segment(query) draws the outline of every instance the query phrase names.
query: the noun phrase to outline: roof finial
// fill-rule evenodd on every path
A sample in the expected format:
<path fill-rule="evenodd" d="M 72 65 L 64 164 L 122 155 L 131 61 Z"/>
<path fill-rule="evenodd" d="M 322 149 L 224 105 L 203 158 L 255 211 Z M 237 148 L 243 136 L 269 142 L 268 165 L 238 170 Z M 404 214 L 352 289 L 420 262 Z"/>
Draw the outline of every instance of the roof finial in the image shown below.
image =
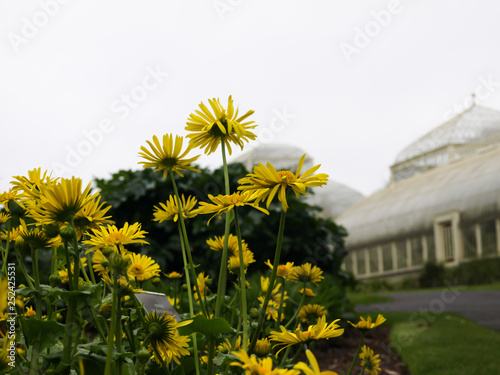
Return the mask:
<path fill-rule="evenodd" d="M 471 95 L 471 101 L 472 103 L 471 107 L 472 107 L 478 104 L 476 100 L 476 95 L 474 91 Z"/>

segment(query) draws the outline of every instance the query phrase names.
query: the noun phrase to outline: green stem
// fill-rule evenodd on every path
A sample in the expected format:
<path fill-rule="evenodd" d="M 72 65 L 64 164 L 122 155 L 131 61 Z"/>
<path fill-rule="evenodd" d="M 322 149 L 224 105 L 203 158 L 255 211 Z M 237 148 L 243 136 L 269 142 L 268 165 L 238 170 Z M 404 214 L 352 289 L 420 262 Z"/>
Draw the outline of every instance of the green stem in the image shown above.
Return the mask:
<path fill-rule="evenodd" d="M 361 339 L 356 352 L 354 356 L 348 372 L 347 375 L 351 375 L 352 372 L 355 364 L 358 358 L 359 353 L 363 344 L 365 333 L 363 332 L 361 332 Z"/>
<path fill-rule="evenodd" d="M 33 277 L 34 275 L 35 288 L 37 292 L 35 296 L 36 316 L 37 320 L 40 320 L 42 315 L 42 305 L 41 292 L 39 276 L 38 263 L 38 250 L 31 246 L 32 265 Z"/>
<path fill-rule="evenodd" d="M 243 322 L 243 335 L 242 344 L 243 350 L 247 351 L 248 345 L 248 322 L 247 309 L 246 286 L 245 269 L 244 265 L 243 250 L 242 243 L 240 226 L 239 225 L 238 216 L 236 208 L 234 209 L 235 217 L 235 222 L 236 232 L 238 240 L 238 244 L 240 268 L 240 272 L 239 279 L 240 277 L 241 301 L 241 314 Z"/>
<path fill-rule="evenodd" d="M 294 314 L 287 324 L 286 323 L 285 328 L 288 328 L 295 319 L 304 303 L 306 297 L 306 293 L 305 288 L 306 288 L 306 284 L 304 281 L 303 287 L 303 291 L 301 299 L 297 308 L 294 313 Z"/>
<path fill-rule="evenodd" d="M 118 282 L 113 274 L 112 302 L 111 321 L 110 325 L 109 334 L 109 338 L 105 370 L 104 375 L 111 375 L 111 369 L 112 357 L 114 349 L 114 344 L 115 338 L 114 338 L 116 330 L 116 318 L 118 295 Z"/>
<path fill-rule="evenodd" d="M 183 260 L 187 288 L 189 309 L 190 313 L 190 317 L 193 318 L 194 316 L 194 305 L 192 292 L 189 273 L 188 264 L 185 245 L 183 238 L 181 234 L 182 233 L 181 229 L 180 222 L 178 227 L 180 236 L 181 248 Z M 196 332 L 192 334 L 193 348 L 195 368 L 196 374 L 199 375 L 200 373 L 198 355 Z M 197 281 L 195 277 L 194 282 L 198 287 Z M 201 302 L 200 293 L 199 296 L 200 304 L 201 306 Z M 198 290 L 199 293 L 199 287 Z"/>
<path fill-rule="evenodd" d="M 22 260 L 21 255 L 16 249 L 16 257 L 18 262 L 17 265 L 19 265 L 24 277 L 26 280 L 30 288 L 34 289 L 33 279 L 27 272 L 23 261 Z"/>
<path fill-rule="evenodd" d="M 278 318 L 276 321 L 275 325 L 275 329 L 278 330 L 281 323 L 281 318 L 283 314 L 283 309 L 285 293 L 285 278 L 282 278 L 281 293 L 281 297 L 278 312 Z"/>
<path fill-rule="evenodd" d="M 180 198 L 175 181 L 174 175 L 172 171 L 169 171 L 170 176 L 174 190 L 175 195 L 178 208 L 178 212 L 181 232 L 181 241 L 184 245 L 187 256 L 188 262 L 188 267 L 191 272 L 193 279 L 196 280 L 196 273 L 194 268 L 194 264 L 192 258 L 184 220 L 182 211 L 182 207 Z M 195 282 L 195 288 L 201 308 L 204 314 L 208 317 L 208 313 L 197 282 Z"/>
<path fill-rule="evenodd" d="M 93 284 L 96 284 L 96 281 L 92 265 L 91 260 L 90 252 L 87 252 L 86 257 L 89 270 L 90 276 L 91 279 Z"/>
<path fill-rule="evenodd" d="M 359 375 L 363 375 L 365 371 L 366 367 L 367 366 L 363 366 Z"/>
<path fill-rule="evenodd" d="M 285 224 L 286 212 L 282 210 L 281 214 L 278 234 L 277 243 L 276 247 L 272 273 L 270 277 L 268 289 L 266 293 L 263 305 L 260 311 L 257 327 L 255 331 L 250 345 L 248 351 L 250 353 L 252 353 L 260 334 L 263 327 L 264 322 L 268 304 L 271 296 L 274 285 L 279 264 L 282 246 Z"/>
<path fill-rule="evenodd" d="M 162 370 L 166 375 L 170 375 L 171 374 L 169 370 L 167 365 L 161 356 L 161 355 L 158 351 L 155 345 L 150 345 L 152 346 L 155 353 L 156 358 L 157 357 L 161 364 L 160 366 Z"/>
<path fill-rule="evenodd" d="M 116 325 L 115 338 L 117 353 L 119 356 L 122 352 L 122 341 L 121 318 L 121 300 L 119 294 L 117 297 L 116 315 L 117 319 Z M 123 374 L 122 373 L 122 360 L 121 358 L 116 361 L 116 369 L 115 373 L 119 375 Z"/>

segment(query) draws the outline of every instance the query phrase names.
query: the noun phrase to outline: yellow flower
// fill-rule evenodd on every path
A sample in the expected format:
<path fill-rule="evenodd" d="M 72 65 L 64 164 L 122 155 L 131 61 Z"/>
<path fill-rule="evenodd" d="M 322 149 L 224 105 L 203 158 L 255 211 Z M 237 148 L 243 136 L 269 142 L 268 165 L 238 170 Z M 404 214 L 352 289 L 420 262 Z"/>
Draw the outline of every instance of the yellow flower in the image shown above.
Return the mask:
<path fill-rule="evenodd" d="M 69 223 L 73 220 L 75 216 L 88 202 L 97 198 L 98 193 L 91 195 L 91 183 L 82 191 L 82 180 L 78 178 L 72 177 L 72 179 L 62 179 L 58 182 L 46 185 L 41 185 L 41 195 L 36 199 L 31 199 L 26 202 L 27 215 L 35 219 L 40 224 L 58 223 L 59 224 Z"/>
<path fill-rule="evenodd" d="M 212 112 L 202 103 L 199 106 L 201 110 L 196 110 L 195 114 L 191 114 L 188 120 L 185 130 L 193 133 L 188 135 L 191 144 L 195 147 L 205 148 L 204 153 L 209 154 L 215 152 L 221 142 L 222 138 L 230 155 L 232 151 L 230 143 L 234 143 L 243 149 L 243 142 L 248 142 L 255 139 L 256 135 L 248 130 L 254 128 L 258 125 L 252 125 L 254 121 L 242 122 L 255 112 L 250 110 L 242 116 L 238 117 L 238 110 L 234 109 L 232 97 L 229 95 L 227 110 L 223 107 L 218 99 L 208 99 Z"/>
<path fill-rule="evenodd" d="M 277 321 L 278 319 L 279 303 L 271 299 L 270 299 L 267 306 L 265 315 L 267 320 L 272 320 Z M 261 308 L 262 310 L 265 297 L 263 296 L 257 298 L 260 304 L 260 310 Z M 280 322 L 283 320 L 284 316 L 283 312 L 281 317 Z"/>
<path fill-rule="evenodd" d="M 307 366 L 304 362 L 300 362 L 296 364 L 293 368 L 301 371 L 306 375 L 339 375 L 335 372 L 331 371 L 320 371 L 320 369 L 317 361 L 313 353 L 308 349 L 306 351 L 306 355 L 310 364 L 311 367 Z"/>
<path fill-rule="evenodd" d="M 267 356 L 270 352 L 271 348 L 271 344 L 269 340 L 266 338 L 262 339 L 258 339 L 255 345 L 254 351 L 257 356 L 259 357 L 263 357 Z"/>
<path fill-rule="evenodd" d="M 210 249 L 214 251 L 222 251 L 224 246 L 224 242 L 225 236 L 216 236 L 212 239 L 208 239 L 206 242 Z M 228 251 L 235 256 L 239 255 L 238 237 L 232 234 L 229 234 L 228 239 Z M 244 239 L 242 239 L 242 249 L 243 253 L 249 251 L 248 246 Z"/>
<path fill-rule="evenodd" d="M 10 211 L 9 206 L 9 202 L 13 201 L 18 202 L 21 206 L 20 197 L 17 190 L 11 189 L 8 191 L 6 191 L 0 194 L 0 204 L 4 205 L 6 211 L 8 212 Z"/>
<path fill-rule="evenodd" d="M 348 322 L 354 327 L 360 330 L 361 331 L 367 331 L 372 329 L 380 325 L 386 321 L 386 318 L 382 316 L 384 315 L 378 314 L 377 318 L 376 318 L 375 322 L 373 322 L 371 316 L 368 316 L 366 320 L 362 317 L 360 315 L 360 320 L 359 322 L 355 324 L 349 321 Z"/>
<path fill-rule="evenodd" d="M 230 195 L 219 195 L 215 197 L 209 193 L 208 197 L 213 203 L 200 202 L 200 207 L 195 211 L 200 214 L 214 214 L 208 221 L 207 226 L 212 219 L 216 216 L 218 216 L 220 220 L 222 214 L 228 212 L 235 207 L 238 207 L 248 205 L 266 214 L 270 214 L 267 210 L 260 207 L 255 202 L 256 194 L 252 192 L 245 192 L 241 193 L 234 193 Z"/>
<path fill-rule="evenodd" d="M 118 285 L 124 293 L 143 293 L 142 289 L 136 288 L 130 284 L 130 282 L 124 277 L 126 276 L 121 275 L 118 279 Z M 112 286 L 113 282 L 109 275 L 109 273 L 102 273 L 101 278 L 107 285 Z"/>
<path fill-rule="evenodd" d="M 228 268 L 230 272 L 235 274 L 239 274 L 240 269 L 240 261 L 239 254 L 237 251 L 237 253 L 229 257 L 228 262 Z M 242 252 L 244 264 L 245 274 L 247 268 L 250 263 L 254 263 L 255 261 L 254 257 L 253 252 L 247 249 L 247 250 Z"/>
<path fill-rule="evenodd" d="M 305 289 L 306 296 L 311 297 L 315 297 L 316 295 L 310 288 L 301 288 L 299 291 L 300 294 L 303 294 L 304 293 L 304 289 Z"/>
<path fill-rule="evenodd" d="M 0 356 L 0 373 L 8 373 L 13 367 L 10 365 L 13 361 L 8 357 L 12 355 L 11 352 L 11 348 L 16 348 L 15 337 L 10 336 L 6 331 L 4 334 L 3 330 L 0 330 L 0 339 L 1 343 Z"/>
<path fill-rule="evenodd" d="M 209 275 L 205 276 L 205 272 L 200 272 L 202 273 L 199 273 L 196 281 L 198 285 L 202 299 L 203 298 L 207 297 L 208 287 L 207 285 L 210 280 Z M 197 301 L 198 299 L 198 293 L 194 293 L 194 296 Z M 192 290 L 196 292 L 196 288 L 194 285 Z"/>
<path fill-rule="evenodd" d="M 24 315 L 25 316 L 29 318 L 34 317 L 36 316 L 36 312 L 31 306 L 26 308 L 26 311 Z"/>
<path fill-rule="evenodd" d="M 141 151 L 138 155 L 147 161 L 138 162 L 143 165 L 144 168 L 152 167 L 156 168 L 155 172 L 163 170 L 163 178 L 167 176 L 169 171 L 173 171 L 183 178 L 182 170 L 188 170 L 196 172 L 200 172 L 199 170 L 189 165 L 198 159 L 199 155 L 188 159 L 184 159 L 193 147 L 188 145 L 187 149 L 182 153 L 183 137 L 179 136 L 175 136 L 175 144 L 172 134 L 163 134 L 162 145 L 155 134 L 153 137 L 153 143 L 149 141 L 146 141 L 151 149 L 150 151 L 145 147 L 141 145 Z"/>
<path fill-rule="evenodd" d="M 68 283 L 69 279 L 69 275 L 67 269 L 62 269 L 64 270 L 59 270 L 58 272 L 61 278 L 61 283 L 64 284 Z M 81 266 L 84 267 L 86 266 L 86 261 L 88 260 L 84 257 L 81 258 Z M 71 269 L 72 274 L 74 274 L 74 262 L 72 262 L 70 267 Z"/>
<path fill-rule="evenodd" d="M 318 285 L 319 282 L 325 278 L 322 275 L 323 271 L 319 267 L 311 265 L 311 263 L 305 263 L 305 264 L 298 266 L 293 267 L 288 277 L 288 279 L 294 282 L 298 283 L 300 282 L 305 283 L 309 282 Z"/>
<path fill-rule="evenodd" d="M 173 360 L 178 364 L 180 364 L 179 358 L 189 355 L 189 351 L 187 350 L 189 339 L 188 337 L 179 335 L 177 328 L 188 324 L 192 321 L 177 322 L 174 316 L 170 315 L 166 312 L 161 315 L 156 312 L 156 310 L 151 313 L 146 315 L 143 328 L 148 335 L 148 350 L 153 353 L 153 357 L 159 365 L 161 362 L 157 355 L 153 350 L 153 346 L 157 349 L 164 361 L 168 364 Z"/>
<path fill-rule="evenodd" d="M 9 291 L 8 286 L 8 282 L 7 278 L 0 278 L 0 321 L 5 321 L 8 317 L 8 311 L 7 313 L 8 305 L 8 297 Z"/>
<path fill-rule="evenodd" d="M 234 342 L 234 347 L 232 346 L 231 341 L 227 338 L 220 344 L 219 344 L 217 348 L 217 352 L 223 353 L 226 354 L 232 351 L 236 351 L 240 350 L 241 346 L 241 340 L 242 340 L 241 336 L 238 336 L 238 337 L 235 343 Z"/>
<path fill-rule="evenodd" d="M 51 174 L 46 171 L 42 173 L 41 168 L 36 168 L 28 172 L 28 177 L 20 176 L 14 176 L 14 181 L 11 182 L 14 191 L 20 192 L 21 197 L 26 198 L 38 199 L 42 192 L 42 187 L 54 184 L 60 179 L 58 178 L 52 178 Z"/>
<path fill-rule="evenodd" d="M 32 225 L 29 229 L 23 219 L 20 219 L 21 224 L 18 229 L 18 235 L 27 243 L 33 248 L 36 249 L 54 247 L 62 246 L 62 241 L 60 235 L 53 238 L 47 237 L 44 231 L 38 227 L 33 227 Z"/>
<path fill-rule="evenodd" d="M 282 278 L 287 279 L 291 271 L 294 264 L 293 262 L 287 262 L 287 263 L 283 265 L 279 265 L 278 268 L 277 272 L 277 276 Z M 264 263 L 271 268 L 271 271 L 273 269 L 273 265 L 270 261 L 269 259 Z"/>
<path fill-rule="evenodd" d="M 141 229 L 141 223 L 135 223 L 131 225 L 125 223 L 123 227 L 119 229 L 113 225 L 101 226 L 96 229 L 92 229 L 93 234 L 87 233 L 90 237 L 88 240 L 84 240 L 83 243 L 92 246 L 91 250 L 102 249 L 109 246 L 114 246 L 124 252 L 124 245 L 132 244 L 136 243 L 141 244 L 150 244 L 143 239 L 147 233 Z"/>
<path fill-rule="evenodd" d="M 309 187 L 321 186 L 327 184 L 328 175 L 323 173 L 314 175 L 313 174 L 320 166 L 320 164 L 306 171 L 304 174 L 300 175 L 306 154 L 304 154 L 300 160 L 297 170 L 295 174 L 288 170 L 276 171 L 271 163 L 267 163 L 267 167 L 261 163 L 254 167 L 254 171 L 238 181 L 240 185 L 237 190 L 252 191 L 256 191 L 258 194 L 257 203 L 267 198 L 266 204 L 268 209 L 274 197 L 278 192 L 278 198 L 282 205 L 283 211 L 287 212 L 288 206 L 286 196 L 287 192 L 287 188 L 291 188 L 298 199 L 300 194 L 307 195 L 306 188 Z"/>
<path fill-rule="evenodd" d="M 173 271 L 168 274 L 163 273 L 164 276 L 170 279 L 177 279 L 182 278 L 183 274 L 179 273 L 175 271 Z"/>
<path fill-rule="evenodd" d="M 342 335 L 344 333 L 344 329 L 338 329 L 339 325 L 335 324 L 341 319 L 334 320 L 331 324 L 326 324 L 326 318 L 324 315 L 318 319 L 317 325 L 310 325 L 306 331 L 300 331 L 300 324 L 294 332 L 289 332 L 281 325 L 281 332 L 275 331 L 271 331 L 269 340 L 279 342 L 273 346 L 284 346 L 278 351 L 277 355 L 281 350 L 298 343 L 309 343 L 307 342 L 323 339 L 328 339 Z"/>
<path fill-rule="evenodd" d="M 132 280 L 144 281 L 156 276 L 159 276 L 160 272 L 160 268 L 158 264 L 154 260 L 149 257 L 145 255 L 130 253 L 129 256 L 131 259 L 131 264 L 127 271 L 128 277 Z"/>
<path fill-rule="evenodd" d="M 303 306 L 302 306 L 298 313 L 298 316 L 303 323 L 307 323 L 309 324 L 314 323 L 321 317 L 327 314 L 327 310 L 323 306 L 316 304 L 307 304 Z"/>
<path fill-rule="evenodd" d="M 160 207 L 154 206 L 155 211 L 153 221 L 157 221 L 161 223 L 166 220 L 172 220 L 175 222 L 177 222 L 179 215 L 179 211 L 176 198 L 170 194 L 168 201 L 167 199 L 166 204 L 159 203 Z M 193 209 L 197 202 L 196 198 L 192 196 L 188 196 L 187 202 L 185 198 L 182 194 L 181 199 L 182 215 L 184 219 L 188 218 L 192 218 L 196 216 L 196 214 Z"/>
<path fill-rule="evenodd" d="M 80 239 L 84 231 L 92 228 L 97 229 L 100 225 L 109 224 L 115 224 L 111 219 L 110 221 L 111 216 L 105 216 L 111 206 L 104 207 L 105 202 L 100 202 L 101 196 L 99 195 L 93 199 L 88 201 L 76 214 L 73 220 L 78 237 Z"/>
<path fill-rule="evenodd" d="M 246 351 L 241 350 L 238 352 L 232 352 L 232 354 L 238 358 L 240 362 L 231 362 L 229 366 L 236 366 L 240 367 L 245 371 L 244 374 L 249 375 L 298 375 L 299 371 L 291 369 L 281 369 L 277 368 L 273 369 L 273 362 L 271 357 L 261 358 L 257 358 L 255 355 L 249 356 Z"/>
<path fill-rule="evenodd" d="M 361 365 L 369 375 L 377 375 L 381 369 L 379 365 L 381 361 L 378 354 L 375 356 L 373 350 L 365 345 L 361 349 L 361 353 L 358 355 L 361 360 Z"/>
<path fill-rule="evenodd" d="M 11 217 L 11 215 L 3 212 L 1 213 L 0 214 L 0 225 L 1 225 L 7 222 Z"/>

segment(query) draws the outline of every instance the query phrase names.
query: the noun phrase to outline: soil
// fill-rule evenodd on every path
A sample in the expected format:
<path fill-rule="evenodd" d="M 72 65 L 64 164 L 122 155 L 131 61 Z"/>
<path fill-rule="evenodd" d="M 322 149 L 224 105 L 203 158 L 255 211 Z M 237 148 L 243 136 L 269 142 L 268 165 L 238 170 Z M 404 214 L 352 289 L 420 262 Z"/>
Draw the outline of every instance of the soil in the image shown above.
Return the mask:
<path fill-rule="evenodd" d="M 342 336 L 332 339 L 326 341 L 318 342 L 313 350 L 314 354 L 317 359 L 321 371 L 334 371 L 341 375 L 347 373 L 357 349 L 361 335 L 356 329 L 348 327 Z M 382 375 L 411 375 L 397 354 L 390 348 L 389 343 L 390 328 L 381 326 L 369 331 L 365 336 L 364 343 L 372 349 L 375 354 L 379 354 L 381 361 L 380 366 Z M 358 359 L 352 374 L 358 375 L 361 370 Z"/>

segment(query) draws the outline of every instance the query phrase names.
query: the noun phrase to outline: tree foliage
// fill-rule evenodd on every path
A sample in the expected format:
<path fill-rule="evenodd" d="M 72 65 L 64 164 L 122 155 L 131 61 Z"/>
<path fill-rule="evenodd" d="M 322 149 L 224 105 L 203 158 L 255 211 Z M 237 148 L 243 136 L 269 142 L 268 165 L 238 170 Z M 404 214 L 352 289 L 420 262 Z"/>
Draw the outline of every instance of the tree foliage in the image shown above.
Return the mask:
<path fill-rule="evenodd" d="M 160 264 L 164 272 L 182 271 L 182 258 L 177 223 L 171 222 L 153 222 L 153 208 L 166 201 L 173 192 L 170 181 L 164 180 L 161 173 L 154 173 L 152 169 L 133 170 L 122 170 L 112 175 L 111 179 L 97 179 L 96 183 L 103 197 L 112 207 L 110 212 L 119 227 L 125 222 L 139 222 L 148 233 L 147 241 L 151 244 L 140 249 L 143 253 L 154 255 Z M 345 229 L 337 225 L 330 219 L 319 218 L 316 214 L 322 209 L 308 204 L 304 198 L 297 199 L 294 194 L 289 194 L 287 198 L 290 208 L 287 213 L 282 259 L 300 264 L 307 262 L 317 265 L 330 274 L 337 276 L 341 274 L 340 265 L 346 253 L 344 245 Z M 243 207 L 238 209 L 243 238 L 254 253 L 256 262 L 250 266 L 250 270 L 264 269 L 266 260 L 274 256 L 281 207 L 279 203 L 272 203 L 269 217 L 251 208 Z M 212 276 L 218 272 L 220 254 L 210 250 L 205 241 L 214 236 L 222 236 L 224 232 L 224 221 L 214 218 L 207 227 L 208 216 L 199 216 L 186 222 L 195 264 L 203 264 Z M 205 168 L 199 168 L 202 173 L 186 172 L 184 177 L 175 179 L 180 194 L 195 196 L 199 201 L 208 201 L 207 195 L 224 194 L 224 186 L 219 182 L 224 180 L 222 167 L 212 171 Z M 236 191 L 238 179 L 246 175 L 247 171 L 242 164 L 229 164 L 229 170 L 231 191 Z"/>

